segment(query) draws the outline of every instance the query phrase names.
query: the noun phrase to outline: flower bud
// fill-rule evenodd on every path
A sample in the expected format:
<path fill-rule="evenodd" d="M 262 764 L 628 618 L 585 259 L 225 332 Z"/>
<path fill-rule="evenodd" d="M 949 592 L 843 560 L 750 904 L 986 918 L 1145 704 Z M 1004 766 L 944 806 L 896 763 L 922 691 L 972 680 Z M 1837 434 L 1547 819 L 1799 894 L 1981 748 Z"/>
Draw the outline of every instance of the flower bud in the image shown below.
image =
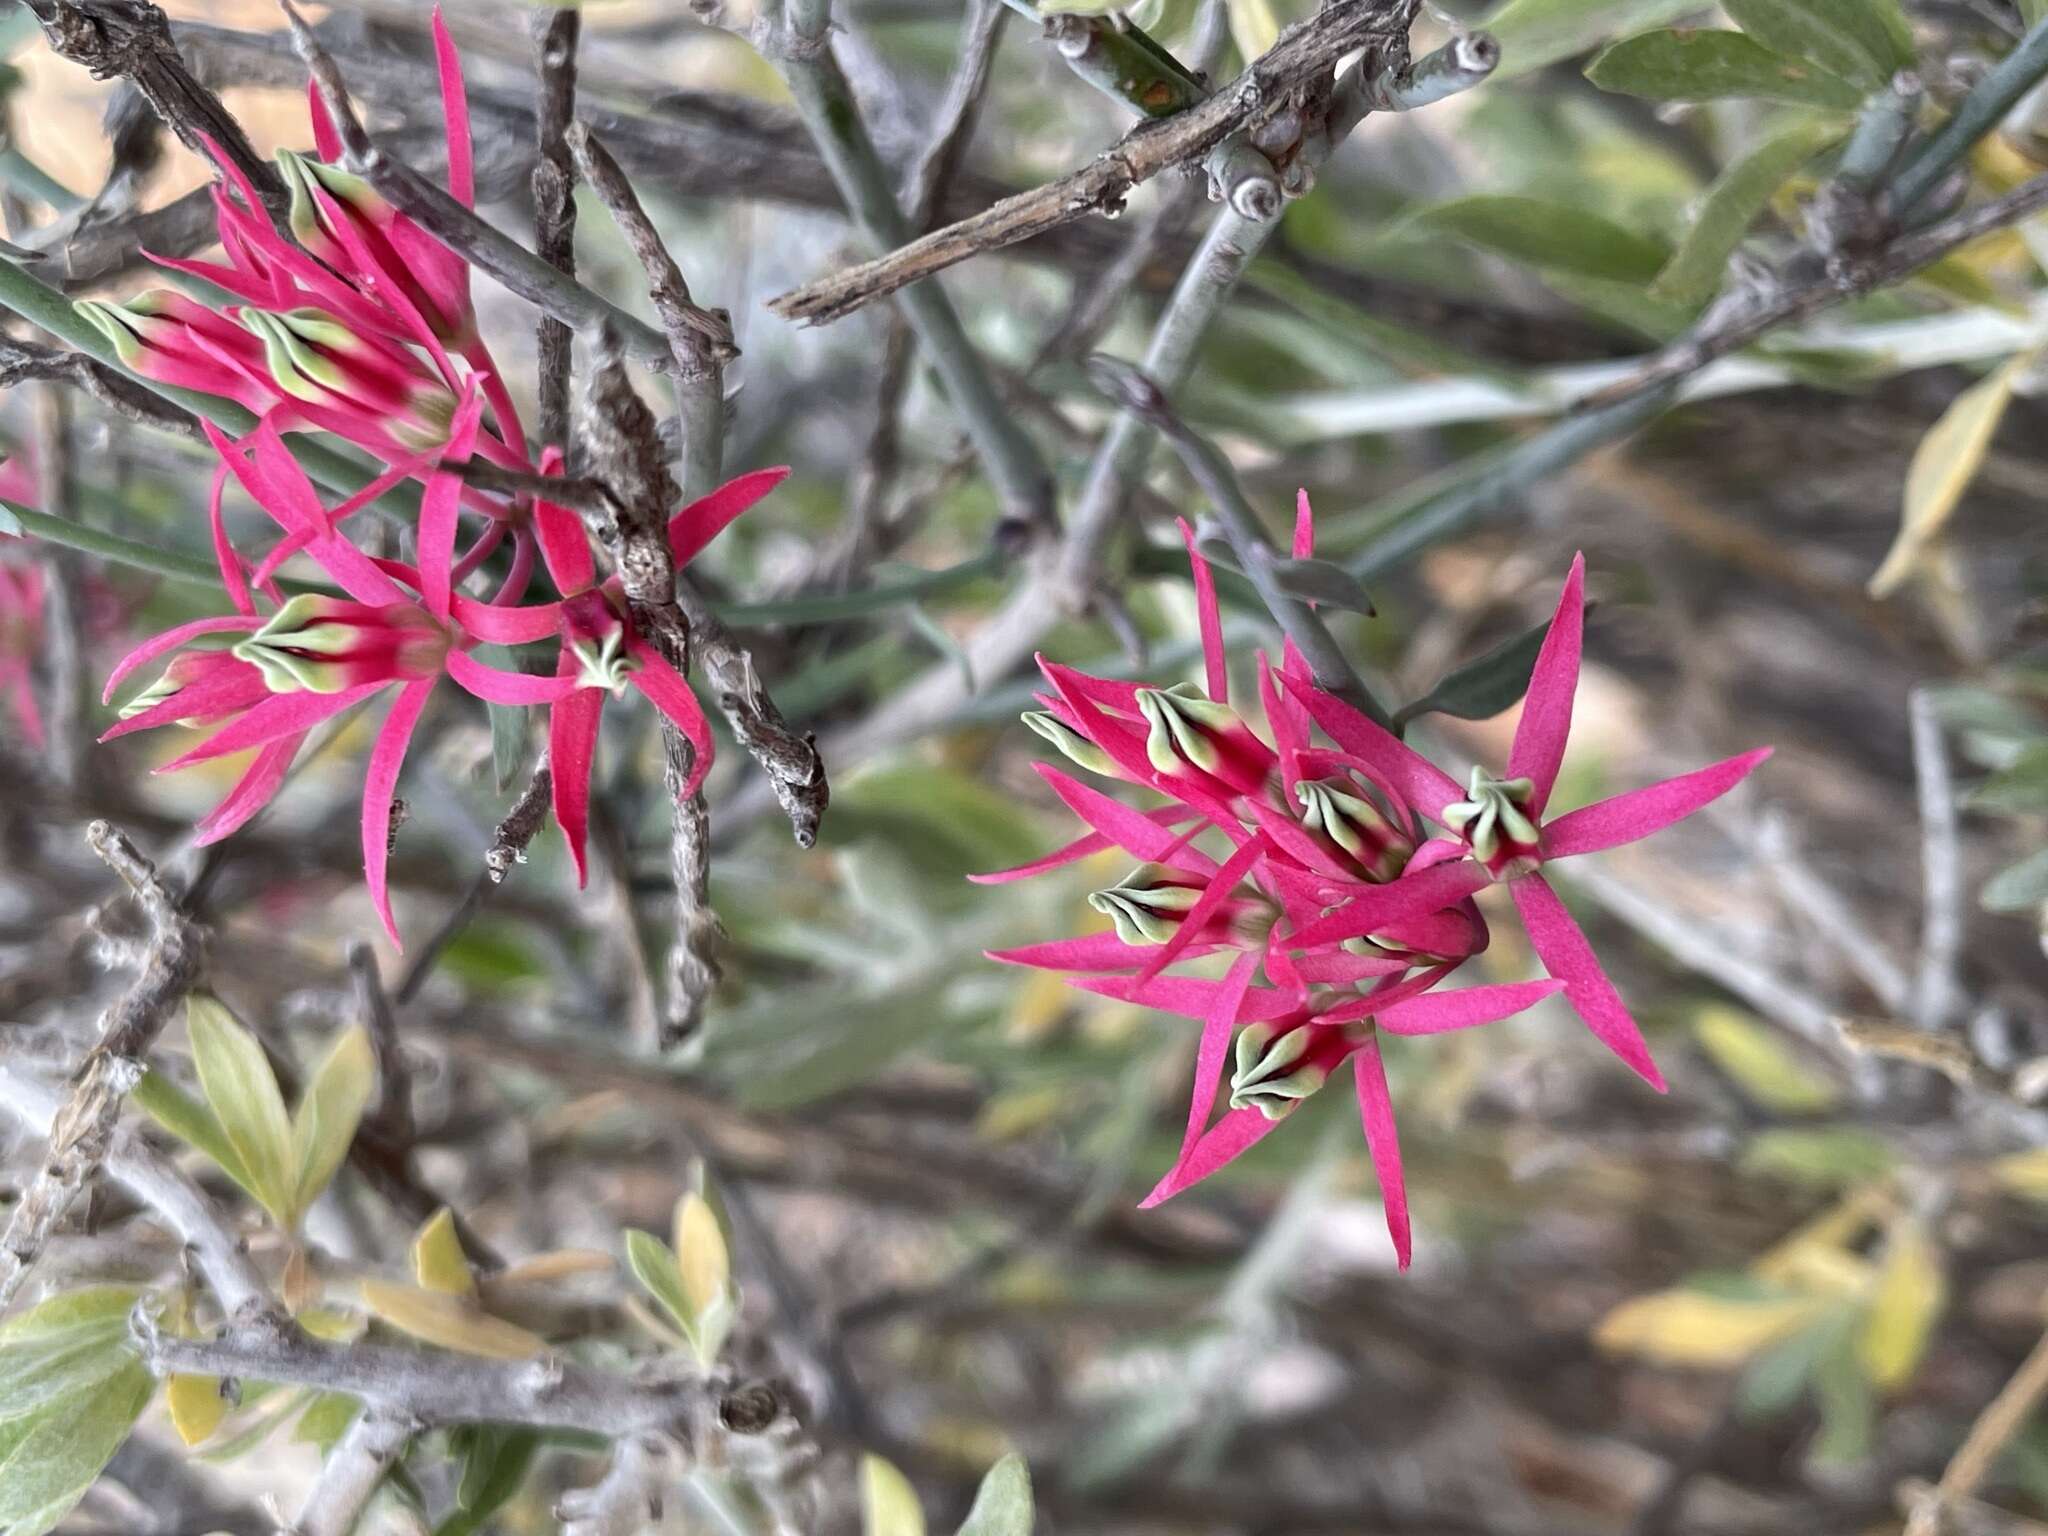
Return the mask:
<path fill-rule="evenodd" d="M 1469 799 L 1446 806 L 1442 818 L 1444 826 L 1463 836 L 1475 855 L 1498 880 L 1533 871 L 1541 862 L 1539 829 L 1529 813 L 1535 787 L 1528 777 L 1502 781 L 1474 766 L 1468 783 Z"/>
<path fill-rule="evenodd" d="M 92 300 L 76 300 L 75 310 L 107 338 L 125 370 L 152 381 L 228 397 L 259 414 L 277 403 L 277 391 L 265 383 L 264 348 L 244 328 L 185 295 L 168 290 L 150 290 L 120 305 Z"/>
<path fill-rule="evenodd" d="M 408 602 L 374 606 L 312 594 L 302 594 L 289 600 L 259 629 L 232 648 L 232 656 L 257 667 L 271 693 L 308 692 L 331 694 L 368 682 L 432 677 L 440 671 L 451 642 L 447 631 L 422 609 Z"/>
<path fill-rule="evenodd" d="M 1088 906 L 1112 920 L 1117 937 L 1128 946 L 1154 946 L 1168 944 L 1189 912 L 1199 901 L 1203 893 L 1199 886 L 1178 882 L 1171 877 L 1155 878 L 1147 869 L 1139 869 L 1118 886 L 1089 894 Z"/>
<path fill-rule="evenodd" d="M 1027 711 L 1020 717 L 1023 724 L 1057 748 L 1066 758 L 1088 771 L 1108 777 L 1121 777 L 1120 771 L 1106 752 L 1050 712 L 1042 711 Z"/>
<path fill-rule="evenodd" d="M 265 369 L 279 391 L 287 397 L 358 418 L 368 438 L 391 437 L 408 450 L 421 451 L 446 442 L 457 402 L 453 394 L 408 351 L 358 334 L 330 314 L 311 307 L 272 312 L 243 307 L 235 311 L 236 317 L 262 344 Z"/>
<path fill-rule="evenodd" d="M 1305 1023 L 1295 1025 L 1258 1023 L 1246 1027 L 1236 1036 L 1229 1102 L 1231 1109 L 1256 1108 L 1269 1120 L 1281 1119 L 1299 1101 L 1319 1090 L 1350 1049 L 1342 1029 Z"/>
<path fill-rule="evenodd" d="M 1199 774 L 1218 780 L 1232 793 L 1253 793 L 1264 785 L 1272 765 L 1272 754 L 1230 706 L 1207 699 L 1189 684 L 1178 684 L 1167 690 L 1139 689 L 1134 698 L 1149 728 L 1145 751 L 1154 770 L 1167 777 L 1183 777 Z"/>
<path fill-rule="evenodd" d="M 1387 883 L 1400 876 L 1416 846 L 1350 778 L 1299 781 L 1294 788 L 1302 807 L 1300 819 L 1305 827 L 1324 836 L 1346 854 L 1369 883 Z"/>
<path fill-rule="evenodd" d="M 289 224 L 296 242 L 336 272 L 368 291 L 385 282 L 394 283 L 442 342 L 461 341 L 471 325 L 467 314 L 420 266 L 418 251 L 426 237 L 364 180 L 336 166 L 293 151 L 279 151 L 278 165 L 290 195 Z M 337 226 L 345 219 L 356 252 L 349 251 Z"/>
<path fill-rule="evenodd" d="M 119 708 L 117 714 L 120 720 L 131 719 L 168 700 L 226 668 L 237 668 L 245 664 L 227 651 L 183 651 L 175 656 L 153 683 Z M 187 727 L 195 727 L 220 718 L 233 711 L 209 710 L 179 719 L 174 723 Z"/>

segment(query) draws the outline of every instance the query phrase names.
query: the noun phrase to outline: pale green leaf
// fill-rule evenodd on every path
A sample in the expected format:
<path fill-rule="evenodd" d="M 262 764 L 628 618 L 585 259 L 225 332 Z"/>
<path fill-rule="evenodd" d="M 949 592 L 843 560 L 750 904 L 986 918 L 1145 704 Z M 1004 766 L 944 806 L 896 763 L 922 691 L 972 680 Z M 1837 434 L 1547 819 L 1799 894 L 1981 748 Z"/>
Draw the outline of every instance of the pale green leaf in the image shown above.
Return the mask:
<path fill-rule="evenodd" d="M 476 1293 L 475 1279 L 462 1245 L 450 1209 L 442 1207 L 424 1223 L 412 1243 L 411 1256 L 416 1283 L 423 1289 L 457 1296 L 474 1297 Z"/>
<path fill-rule="evenodd" d="M 128 1097 L 165 1130 L 207 1156 L 237 1185 L 256 1199 L 263 1198 L 210 1107 L 187 1094 L 161 1072 L 153 1069 L 145 1074 Z"/>
<path fill-rule="evenodd" d="M 1669 255 L 1664 245 L 1587 211 L 1531 197 L 1484 194 L 1456 199 L 1420 210 L 1403 225 L 1402 231 L 1449 235 L 1483 250 L 1542 269 L 1626 282 L 1649 283 Z"/>
<path fill-rule="evenodd" d="M 194 993 L 187 1001 L 187 1023 L 194 1061 L 207 1102 L 244 1167 L 261 1203 L 282 1226 L 294 1225 L 299 1163 L 290 1120 L 274 1074 L 260 1042 L 217 1001 Z"/>
<path fill-rule="evenodd" d="M 684 1298 L 693 1315 L 698 1315 L 728 1294 L 730 1283 L 730 1257 L 724 1233 L 708 1200 L 700 1193 L 692 1191 L 679 1200 L 673 1218 L 674 1252 Z"/>
<path fill-rule="evenodd" d="M 1557 60 L 1584 53 L 1613 39 L 1645 29 L 1664 25 L 1700 8 L 1696 0 L 1513 0 L 1487 16 L 1484 24 L 1501 46 L 1501 64 L 1491 79 L 1494 83 L 1545 67 Z"/>
<path fill-rule="evenodd" d="M 528 1359 L 542 1352 L 546 1342 L 530 1332 L 486 1313 L 465 1298 L 366 1278 L 357 1284 L 364 1304 L 375 1317 L 418 1339 L 459 1352 L 497 1359 Z"/>
<path fill-rule="evenodd" d="M 2025 746 L 2016 758 L 1970 792 L 1966 802 L 1972 810 L 2006 814 L 2036 814 L 2048 811 L 2048 741 Z"/>
<path fill-rule="evenodd" d="M 1939 1253 L 1922 1223 L 1907 1218 L 1893 1225 L 1856 1348 L 1866 1376 L 1881 1391 L 1896 1391 L 1913 1377 L 1946 1301 L 1947 1287 Z"/>
<path fill-rule="evenodd" d="M 625 1235 L 629 1267 L 642 1286 L 687 1337 L 693 1334 L 695 1313 L 684 1290 L 680 1269 L 673 1251 L 657 1237 L 636 1229 L 629 1229 Z"/>
<path fill-rule="evenodd" d="M 1896 4 L 1885 5 L 1882 0 L 1724 0 L 1724 8 L 1742 30 L 1765 48 L 1785 57 L 1807 61 L 1830 73 L 1874 91 L 1887 83 L 1895 72 L 1914 63 L 1910 36 Z"/>
<path fill-rule="evenodd" d="M 1831 1303 L 1821 1298 L 1742 1300 L 1691 1289 L 1676 1289 L 1635 1298 L 1611 1310 L 1594 1331 L 1594 1342 L 1607 1351 L 1637 1356 L 1665 1364 L 1703 1368 L 1725 1368 L 1740 1365 L 1764 1349 L 1815 1321 Z"/>
<path fill-rule="evenodd" d="M 1269 0 L 1226 0 L 1228 17 L 1232 38 L 1243 60 L 1249 64 L 1259 59 L 1272 48 L 1279 36 L 1280 24 Z"/>
<path fill-rule="evenodd" d="M 1892 546 L 1868 584 L 1872 596 L 1888 597 L 1915 571 L 1948 522 L 1980 468 L 2013 394 L 2013 386 L 2032 354 L 2020 354 L 1956 397 L 1917 446 L 1905 480 L 1900 528 Z"/>
<path fill-rule="evenodd" d="M 1783 1114 L 1812 1113 L 1831 1108 L 1841 1098 L 1838 1086 L 1804 1063 L 1776 1032 L 1755 1017 L 1731 1006 L 1711 1005 L 1700 1010 L 1693 1020 L 1696 1038 L 1716 1064 L 1754 1103 Z"/>
<path fill-rule="evenodd" d="M 310 1443 L 326 1450 L 338 1442 L 360 1412 L 360 1400 L 342 1393 L 321 1393 L 309 1403 L 293 1427 L 291 1438 L 295 1443 Z"/>
<path fill-rule="evenodd" d="M 864 1536 L 924 1536 L 925 1522 L 915 1491 L 899 1469 L 884 1458 L 870 1454 L 863 1457 L 861 1465 L 861 1504 Z"/>
<path fill-rule="evenodd" d="M 11 1536 L 41 1536 L 60 1522 L 120 1446 L 155 1390 L 156 1381 L 136 1358 L 128 1341 L 127 1319 L 140 1293 L 128 1287 L 99 1287 L 54 1297 L 0 1329 L 0 1388 L 15 1410 L 0 1426 L 0 1530 Z M 88 1367 L 73 1350 L 52 1347 L 66 1342 L 89 1345 L 101 1363 Z"/>
<path fill-rule="evenodd" d="M 1608 47 L 1588 66 L 1586 77 L 1602 89 L 1662 101 L 1700 102 L 1732 97 L 1744 97 L 1847 110 L 1859 107 L 1863 94 L 1857 86 L 1806 61 L 1781 57 L 1740 33 L 1729 31 L 1661 30 L 1629 38 Z"/>
<path fill-rule="evenodd" d="M 959 1529 L 958 1536 L 1030 1536 L 1033 1527 L 1034 1507 L 1029 1471 L 1022 1455 L 1011 1454 L 996 1462 L 984 1476 L 970 1511 Z"/>
<path fill-rule="evenodd" d="M 1655 297 L 1696 306 L 1713 297 L 1722 284 L 1730 256 L 1781 186 L 1806 162 L 1842 137 L 1846 129 L 1836 121 L 1802 121 L 1768 139 L 1723 170 L 1701 200 L 1689 229 L 1650 289 Z"/>
<path fill-rule="evenodd" d="M 292 1126 L 298 1169 L 295 1212 L 305 1211 L 330 1182 L 353 1141 L 376 1080 L 375 1055 L 366 1029 L 359 1023 L 342 1031 L 308 1082 Z"/>

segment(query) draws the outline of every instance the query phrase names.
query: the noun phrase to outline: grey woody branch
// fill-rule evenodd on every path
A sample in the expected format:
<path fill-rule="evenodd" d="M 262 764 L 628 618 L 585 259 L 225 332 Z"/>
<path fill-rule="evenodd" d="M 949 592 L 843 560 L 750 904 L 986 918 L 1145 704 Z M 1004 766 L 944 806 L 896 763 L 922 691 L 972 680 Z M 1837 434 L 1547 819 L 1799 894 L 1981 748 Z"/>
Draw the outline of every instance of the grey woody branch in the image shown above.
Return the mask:
<path fill-rule="evenodd" d="M 824 324 L 973 256 L 1008 246 L 1093 213 L 1119 211 L 1131 189 L 1176 166 L 1197 163 L 1231 134 L 1282 119 L 1299 92 L 1323 84 L 1343 55 L 1406 32 L 1411 5 L 1380 0 L 1339 0 L 1290 30 L 1232 85 L 1173 117 L 1143 123 L 1078 171 L 1002 201 L 982 213 L 917 239 L 883 256 L 778 296 L 769 306 L 786 318 Z"/>
<path fill-rule="evenodd" d="M 196 416 L 136 383 L 133 379 L 87 355 L 12 337 L 0 337 L 0 391 L 33 380 L 60 382 L 79 388 L 120 416 L 137 423 L 196 440 L 203 435 Z"/>
<path fill-rule="evenodd" d="M 42 1165 L 15 1205 L 0 1241 L 0 1308 L 16 1295 L 53 1229 L 98 1170 L 112 1146 L 122 1101 L 145 1070 L 147 1053 L 175 1007 L 193 983 L 205 956 L 203 936 L 180 912 L 177 899 L 126 836 L 103 821 L 95 821 L 86 833 L 93 850 L 121 877 L 142 910 L 150 930 L 138 977 L 99 1020 L 99 1039 L 74 1075 L 72 1090 L 49 1121 L 48 1145 Z"/>
<path fill-rule="evenodd" d="M 581 10 L 573 5 L 540 6 L 534 18 L 535 60 L 538 91 L 536 104 L 537 156 L 530 183 L 535 212 L 537 255 L 549 265 L 572 279 L 575 272 L 575 165 L 565 136 L 574 117 Z M 543 313 L 537 331 L 538 427 L 541 444 L 567 445 L 574 331 L 554 315 Z"/>

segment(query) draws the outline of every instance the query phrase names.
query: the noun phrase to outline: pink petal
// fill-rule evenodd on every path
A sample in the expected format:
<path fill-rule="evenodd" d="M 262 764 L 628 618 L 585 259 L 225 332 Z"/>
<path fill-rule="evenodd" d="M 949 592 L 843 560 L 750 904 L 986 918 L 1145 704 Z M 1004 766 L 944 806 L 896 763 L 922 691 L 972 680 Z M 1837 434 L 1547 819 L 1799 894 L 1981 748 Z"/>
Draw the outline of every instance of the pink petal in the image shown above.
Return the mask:
<path fill-rule="evenodd" d="M 395 948 L 403 950 L 390 907 L 387 876 L 393 798 L 406 750 L 437 679 L 427 678 L 402 686 L 383 724 L 369 759 L 362 805 L 362 839 L 366 878 L 374 907 Z"/>
<path fill-rule="evenodd" d="M 1297 495 L 1297 515 L 1293 533 L 1291 556 L 1297 559 L 1305 559 L 1314 556 L 1314 516 L 1306 488 L 1299 488 Z"/>
<path fill-rule="evenodd" d="M 1214 861 L 1142 813 L 1078 781 L 1049 763 L 1034 762 L 1033 767 L 1072 812 L 1091 828 L 1141 862 L 1162 864 L 1207 878 L 1217 870 Z"/>
<path fill-rule="evenodd" d="M 1190 1108 L 1178 1161 L 1186 1162 L 1207 1125 L 1219 1088 L 1226 1058 L 1242 1004 L 1259 960 L 1255 953 L 1239 954 L 1219 987 L 1212 1006 L 1205 1019 L 1195 1065 Z"/>
<path fill-rule="evenodd" d="M 594 565 L 588 538 L 581 520 L 570 510 L 537 497 L 534 504 L 534 523 L 546 565 L 558 590 L 566 594 L 580 593 L 594 584 Z M 543 475 L 558 475 L 563 471 L 564 457 L 561 448 L 551 445 L 542 451 L 539 468 Z"/>
<path fill-rule="evenodd" d="M 675 725 L 695 750 L 689 781 L 683 787 L 679 798 L 687 799 L 696 793 L 713 763 L 714 746 L 703 712 L 689 684 L 648 643 L 634 638 L 627 647 L 638 664 L 629 681 Z"/>
<path fill-rule="evenodd" d="M 1407 1270 L 1411 1261 L 1412 1241 L 1403 1167 L 1392 1103 L 1377 1039 L 1370 1040 L 1353 1055 L 1353 1072 L 1364 1135 L 1381 1191 L 1388 1228 L 1401 1270 Z"/>
<path fill-rule="evenodd" d="M 1205 1020 L 1217 1004 L 1218 991 L 1226 984 L 1218 980 L 1181 976 L 1160 976 L 1142 982 L 1134 977 L 1083 975 L 1072 978 L 1069 984 L 1077 989 L 1198 1020 Z M 1292 991 L 1256 986 L 1245 992 L 1238 1006 L 1239 1023 L 1267 1022 L 1298 1011 L 1299 999 Z"/>
<path fill-rule="evenodd" d="M 120 659 L 111 672 L 103 691 L 102 703 L 109 703 L 119 684 L 135 670 L 168 651 L 175 650 L 193 639 L 210 634 L 235 631 L 248 632 L 261 627 L 263 619 L 251 613 L 197 619 L 147 639 Z"/>
<path fill-rule="evenodd" d="M 1294 806 L 1294 788 L 1301 776 L 1297 755 L 1309 746 L 1310 718 L 1293 694 L 1281 691 L 1265 655 L 1262 651 L 1256 658 L 1261 706 L 1273 737 L 1275 752 L 1281 767 L 1285 805 Z"/>
<path fill-rule="evenodd" d="M 561 605 L 557 602 L 514 607 L 480 602 L 457 591 L 452 596 L 452 615 L 465 633 L 480 641 L 499 644 L 520 644 L 541 640 L 560 633 Z"/>
<path fill-rule="evenodd" d="M 339 160 L 343 152 L 341 140 L 316 83 L 309 81 L 307 88 L 309 110 L 317 154 L 323 161 L 334 162 Z"/>
<path fill-rule="evenodd" d="M 464 651 L 451 650 L 445 658 L 445 666 L 449 676 L 467 692 L 490 703 L 514 706 L 525 706 L 556 703 L 577 688 L 575 678 L 551 677 L 507 671 L 485 665 Z"/>
<path fill-rule="evenodd" d="M 233 548 L 224 528 L 223 507 L 227 468 L 223 465 L 216 467 L 211 480 L 208 505 L 209 530 L 214 553 L 227 595 L 239 613 L 246 615 L 254 614 L 254 607 L 240 557 Z"/>
<path fill-rule="evenodd" d="M 1368 765 L 1375 778 L 1394 787 L 1397 798 L 1440 820 L 1443 808 L 1466 798 L 1464 789 L 1431 763 L 1341 699 L 1290 678 L 1282 678 L 1291 694 L 1299 698 L 1317 724 L 1344 750 Z"/>
<path fill-rule="evenodd" d="M 1368 888 L 1342 908 L 1283 940 L 1290 949 L 1314 949 L 1352 938 L 1365 937 L 1403 918 L 1425 915 L 1455 905 L 1491 882 L 1486 870 L 1474 860 L 1462 860 L 1404 876 L 1388 885 Z"/>
<path fill-rule="evenodd" d="M 1219 798 L 1190 779 L 1160 775 L 1152 766 L 1146 752 L 1143 736 L 1136 726 L 1106 714 L 1099 705 L 1102 701 L 1135 714 L 1135 686 L 1110 680 L 1093 678 L 1040 657 L 1039 667 L 1054 684 L 1072 718 L 1065 723 L 1102 749 L 1127 777 L 1194 808 L 1235 841 L 1242 841 L 1243 834 L 1237 819 Z"/>
<path fill-rule="evenodd" d="M 1238 848 L 1210 879 L 1194 906 L 1189 909 L 1167 943 L 1156 947 L 1140 971 L 1141 980 L 1155 977 L 1184 952 L 1198 935 L 1210 926 L 1208 920 L 1232 898 L 1239 884 L 1273 847 L 1262 832 Z"/>
<path fill-rule="evenodd" d="M 1543 827 L 1542 846 L 1546 859 L 1594 852 L 1639 840 L 1693 813 L 1740 783 L 1751 771 L 1771 755 L 1772 748 L 1761 748 L 1641 789 L 1624 793 L 1564 815 Z"/>
<path fill-rule="evenodd" d="M 436 5 L 432 14 L 432 29 L 447 138 L 449 193 L 466 207 L 474 206 L 473 150 L 468 101 L 459 55 L 445 25 L 440 5 Z"/>
<path fill-rule="evenodd" d="M 1275 1130 L 1283 1122 L 1269 1119 L 1258 1109 L 1250 1107 L 1228 1112 L 1206 1133 L 1140 1203 L 1140 1209 L 1150 1209 L 1216 1172 Z"/>
<path fill-rule="evenodd" d="M 1292 963 L 1302 980 L 1349 987 L 1359 981 L 1398 974 L 1409 969 L 1409 961 L 1404 958 L 1354 955 L 1339 948 L 1292 956 Z"/>
<path fill-rule="evenodd" d="M 422 499 L 417 538 L 423 599 L 429 611 L 439 618 L 450 616 L 451 571 L 463 483 L 459 472 L 441 468 L 429 476 Z M 482 397 L 470 386 L 453 418 L 445 457 L 458 463 L 466 461 L 472 453 L 482 408 Z"/>
<path fill-rule="evenodd" d="M 600 689 L 578 689 L 550 708 L 549 731 L 552 805 L 575 867 L 579 889 L 587 882 L 586 843 L 590 782 L 599 725 L 606 696 Z M 565 651 L 563 661 L 565 672 L 575 664 Z"/>
<path fill-rule="evenodd" d="M 729 481 L 674 514 L 669 521 L 669 537 L 674 564 L 681 568 L 705 548 L 722 530 L 786 479 L 791 470 L 785 465 L 750 472 Z"/>
<path fill-rule="evenodd" d="M 1585 936 L 1554 891 L 1540 874 L 1531 874 L 1510 883 L 1510 890 L 1532 945 L 1550 973 L 1565 983 L 1566 997 L 1599 1040 L 1658 1092 L 1667 1088 L 1636 1023 L 1600 965 Z"/>
<path fill-rule="evenodd" d="M 1564 988 L 1564 983 L 1551 979 L 1515 983 L 1477 986 L 1446 992 L 1432 992 L 1385 1007 L 1376 1015 L 1379 1025 L 1397 1036 L 1443 1033 L 1494 1022 L 1520 1012 Z"/>
<path fill-rule="evenodd" d="M 514 537 L 513 554 L 504 580 L 491 601 L 502 605 L 516 604 L 523 597 L 531 582 L 535 566 L 536 543 L 529 530 L 522 530 Z"/>
<path fill-rule="evenodd" d="M 304 693 L 272 694 L 214 734 L 207 741 L 154 771 L 160 773 L 177 771 L 190 765 L 267 743 L 283 735 L 305 731 L 387 686 L 383 681 L 359 685 L 333 694 Z M 199 684 L 166 702 L 166 708 L 196 693 Z"/>
<path fill-rule="evenodd" d="M 1532 813 L 1540 815 L 1554 786 L 1568 737 L 1582 650 L 1584 561 L 1582 553 L 1574 558 L 1553 619 L 1535 663 L 1510 752 L 1506 777 L 1529 777 L 1534 783 Z"/>
<path fill-rule="evenodd" d="M 451 583 L 457 585 L 466 580 L 503 541 L 511 525 L 507 521 L 494 519 L 483 531 L 468 550 L 456 563 L 451 572 Z M 464 599 L 458 591 L 454 596 L 454 601 L 458 606 Z"/>
<path fill-rule="evenodd" d="M 986 957 L 997 962 L 1043 969 L 1078 972 L 1123 972 L 1137 969 L 1152 952 L 1153 946 L 1133 946 L 1124 944 L 1113 932 L 1103 932 L 1000 950 L 984 951 Z"/>
<path fill-rule="evenodd" d="M 300 734 L 274 741 L 260 750 L 230 793 L 195 826 L 195 846 L 205 847 L 225 839 L 244 825 L 268 804 L 281 786 L 304 737 Z"/>
<path fill-rule="evenodd" d="M 1205 664 L 1207 690 L 1211 700 L 1228 703 L 1228 666 L 1222 643 L 1219 610 L 1213 574 L 1208 563 L 1197 550 L 1193 529 L 1184 517 L 1175 521 L 1186 546 L 1197 603 L 1199 628 Z"/>

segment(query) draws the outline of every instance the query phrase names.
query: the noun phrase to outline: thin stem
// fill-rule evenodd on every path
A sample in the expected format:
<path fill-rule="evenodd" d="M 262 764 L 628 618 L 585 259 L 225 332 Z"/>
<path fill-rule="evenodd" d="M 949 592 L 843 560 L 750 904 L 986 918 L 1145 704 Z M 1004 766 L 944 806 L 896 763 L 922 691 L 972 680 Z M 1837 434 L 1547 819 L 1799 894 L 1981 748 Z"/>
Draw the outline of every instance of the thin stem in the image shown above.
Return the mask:
<path fill-rule="evenodd" d="M 537 157 L 531 180 L 538 257 L 571 278 L 575 271 L 575 165 L 565 137 L 574 117 L 581 10 L 577 5 L 543 5 L 534 17 L 534 52 L 538 88 L 536 105 Z M 537 328 L 540 443 L 561 446 L 567 445 L 574 332 L 564 321 L 544 312 Z"/>
<path fill-rule="evenodd" d="M 1922 1030 L 1939 1031 L 1953 1014 L 1958 991 L 1956 971 L 1963 935 L 1963 889 L 1956 800 L 1941 726 L 1930 690 L 1916 689 L 1909 700 L 1909 719 L 1921 834 L 1922 914 L 1920 954 L 1911 1014 Z"/>
<path fill-rule="evenodd" d="M 1904 215 L 1928 196 L 1980 139 L 1984 138 L 2048 71 L 2048 18 L 2036 23 L 2006 57 L 1979 81 L 1944 124 L 1905 164 L 1890 186 L 1894 209 Z"/>

